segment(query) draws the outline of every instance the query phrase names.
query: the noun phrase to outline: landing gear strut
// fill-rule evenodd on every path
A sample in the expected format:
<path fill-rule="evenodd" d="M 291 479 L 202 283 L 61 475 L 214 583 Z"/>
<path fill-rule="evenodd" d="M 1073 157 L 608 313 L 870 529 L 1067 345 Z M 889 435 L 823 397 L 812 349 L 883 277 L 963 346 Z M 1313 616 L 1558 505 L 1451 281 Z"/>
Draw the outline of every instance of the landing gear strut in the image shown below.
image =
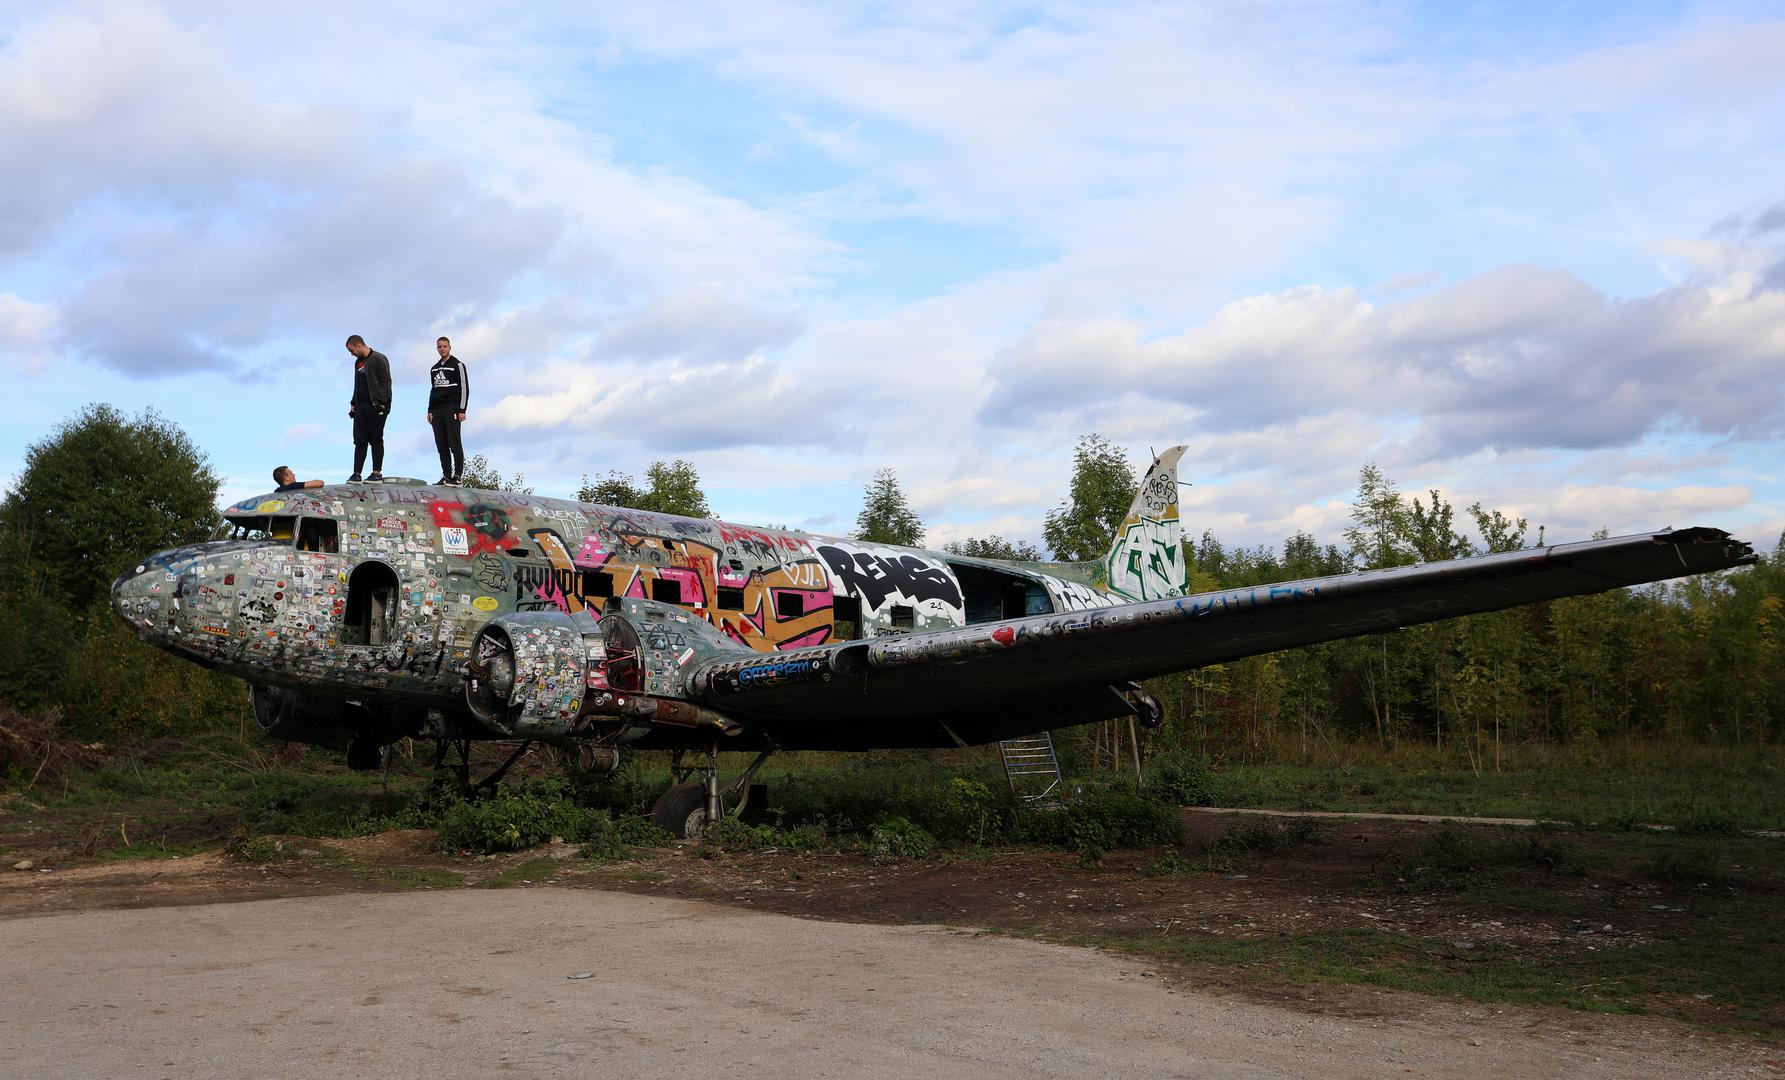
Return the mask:
<path fill-rule="evenodd" d="M 445 765 L 449 745 L 456 748 L 458 761 L 453 768 L 456 792 L 462 797 L 473 798 L 492 793 L 504 775 L 533 745 L 532 740 L 523 740 L 510 756 L 494 771 L 474 784 L 469 781 L 471 740 L 437 739 L 433 769 L 434 775 L 433 785 L 438 788 L 447 786 L 440 777 Z"/>
<path fill-rule="evenodd" d="M 758 770 L 777 748 L 772 744 L 760 752 L 737 780 L 721 791 L 718 763 L 718 743 L 714 740 L 707 749 L 705 765 L 697 768 L 683 765 L 684 750 L 673 751 L 671 762 L 672 786 L 658 798 L 651 811 L 651 822 L 680 840 L 697 838 L 707 824 L 728 815 L 726 807 L 730 805 L 729 816 L 740 815 L 748 804 L 751 781 Z M 700 780 L 685 779 L 697 771 L 702 774 Z"/>

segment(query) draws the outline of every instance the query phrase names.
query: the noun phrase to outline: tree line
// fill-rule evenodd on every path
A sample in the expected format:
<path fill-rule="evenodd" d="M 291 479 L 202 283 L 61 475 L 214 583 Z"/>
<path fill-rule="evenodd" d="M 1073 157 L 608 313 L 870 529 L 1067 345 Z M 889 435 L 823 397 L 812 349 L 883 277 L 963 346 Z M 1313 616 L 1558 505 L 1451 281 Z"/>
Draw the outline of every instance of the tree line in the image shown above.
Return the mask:
<path fill-rule="evenodd" d="M 1398 632 L 1299 648 L 1154 680 L 1151 687 L 1167 707 L 1166 739 L 1213 753 L 1299 741 L 1366 739 L 1387 747 L 1410 740 L 1449 748 L 1487 764 L 1504 744 L 1531 740 L 1575 744 L 1631 735 L 1735 743 L 1771 742 L 1785 733 L 1785 539 L 1784 535 L 1756 567 L 1412 627 Z M 215 524 L 219 478 L 183 430 L 151 411 L 133 418 L 97 404 L 79 413 L 26 453 L 25 469 L 0 502 L 0 704 L 18 712 L 58 711 L 65 727 L 77 736 L 139 740 L 243 724 L 247 701 L 242 683 L 166 657 L 138 641 L 109 610 L 110 582 L 142 554 L 205 537 Z M 1297 533 L 1276 546 L 1229 546 L 1207 530 L 1183 543 L 1193 593 L 1537 546 L 1544 531 L 1476 504 L 1460 512 L 1436 490 L 1408 498 L 1375 465 L 1365 465 L 1342 543 Z M 1094 433 L 1079 440 L 1067 493 L 1039 525 L 1047 555 L 1066 562 L 1100 558 L 1132 499 L 1136 478 L 1123 449 Z M 639 479 L 618 471 L 581 482 L 579 500 L 687 516 L 712 516 L 695 467 L 679 460 L 653 463 Z M 856 535 L 875 542 L 920 545 L 926 531 L 889 468 L 866 483 Z M 966 556 L 1034 561 L 1048 556 L 1027 541 L 991 536 L 955 540 L 946 549 Z M 467 483 L 531 493 L 520 475 L 506 478 L 480 456 L 467 464 Z"/>

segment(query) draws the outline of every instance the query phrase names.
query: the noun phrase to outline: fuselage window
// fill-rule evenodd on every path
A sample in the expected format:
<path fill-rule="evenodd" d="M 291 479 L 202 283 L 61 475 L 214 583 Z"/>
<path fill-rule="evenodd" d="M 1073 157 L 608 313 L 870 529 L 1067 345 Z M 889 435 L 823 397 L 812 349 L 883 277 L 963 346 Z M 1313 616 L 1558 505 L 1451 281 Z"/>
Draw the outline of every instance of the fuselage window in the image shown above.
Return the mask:
<path fill-rule="evenodd" d="M 246 540 L 269 540 L 290 544 L 293 540 L 297 518 L 293 516 L 226 517 L 213 533 L 213 539 L 237 541 Z"/>
<path fill-rule="evenodd" d="M 861 606 L 859 598 L 851 596 L 838 596 L 833 599 L 833 638 L 844 640 L 852 640 L 861 638 Z"/>
<path fill-rule="evenodd" d="M 914 620 L 915 610 L 911 605 L 893 605 L 890 609 L 890 622 L 892 627 L 900 629 L 912 629 L 915 624 Z"/>
<path fill-rule="evenodd" d="M 652 582 L 651 591 L 651 597 L 654 601 L 670 604 L 682 604 L 681 581 L 658 578 Z"/>
<path fill-rule="evenodd" d="M 583 597 L 611 597 L 613 593 L 613 575 L 608 571 L 584 569 L 581 573 L 582 593 Z"/>
<path fill-rule="evenodd" d="M 804 615 L 804 597 L 797 593 L 778 591 L 775 595 L 775 603 L 776 619 L 785 620 L 798 618 Z"/>
<path fill-rule="evenodd" d="M 299 523 L 297 549 L 301 551 L 328 553 L 338 553 L 338 523 L 333 519 L 304 517 Z"/>
<path fill-rule="evenodd" d="M 721 610 L 742 611 L 744 606 L 744 591 L 740 588 L 734 588 L 721 586 L 716 588 L 717 606 Z"/>

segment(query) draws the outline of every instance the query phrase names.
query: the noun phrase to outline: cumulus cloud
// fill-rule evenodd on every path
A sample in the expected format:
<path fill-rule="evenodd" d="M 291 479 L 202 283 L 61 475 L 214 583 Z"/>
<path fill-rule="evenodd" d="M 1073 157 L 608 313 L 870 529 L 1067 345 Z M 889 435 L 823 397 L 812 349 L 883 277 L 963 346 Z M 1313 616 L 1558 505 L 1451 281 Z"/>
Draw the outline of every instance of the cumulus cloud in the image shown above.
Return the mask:
<path fill-rule="evenodd" d="M 357 149 L 352 132 L 328 109 L 263 99 L 204 35 L 178 28 L 159 10 L 145 4 L 122 4 L 97 17 L 79 11 L 55 12 L 23 26 L 0 50 L 0 143 L 14 149 L 0 158 L 0 256 L 15 255 L 40 242 L 96 197 L 143 201 L 151 206 L 189 213 L 232 200 L 238 187 L 271 178 L 310 183 Z"/>
<path fill-rule="evenodd" d="M 57 321 L 57 313 L 53 307 L 26 299 L 11 293 L 0 293 L 0 359 L 15 370 L 27 373 L 39 372 L 49 359 L 48 341 Z"/>
<path fill-rule="evenodd" d="M 657 297 L 637 309 L 622 314 L 601 330 L 596 353 L 604 358 L 682 360 L 709 362 L 740 359 L 760 350 L 786 344 L 799 331 L 799 323 L 789 315 L 747 303 L 720 284 L 708 281 Z"/>
<path fill-rule="evenodd" d="M 1785 362 L 1785 294 L 1739 279 L 1704 285 L 1684 285 L 1625 301 L 1608 297 L 1563 271 L 1508 266 L 1417 298 L 1372 305 L 1350 289 L 1299 288 L 1235 301 L 1184 334 L 1144 341 L 1135 323 L 1118 320 L 1072 325 L 1040 324 L 992 364 L 994 386 L 980 415 L 992 423 L 1019 424 L 1031 416 L 1131 393 L 1195 406 L 1202 426 L 1223 432 L 1253 429 L 1280 419 L 1355 408 L 1375 415 L 1419 417 L 1415 437 L 1435 456 L 1459 456 L 1485 448 L 1557 447 L 1580 448 L 1629 443 L 1668 421 L 1707 433 L 1755 438 L 1778 436 L 1785 421 L 1777 372 Z"/>

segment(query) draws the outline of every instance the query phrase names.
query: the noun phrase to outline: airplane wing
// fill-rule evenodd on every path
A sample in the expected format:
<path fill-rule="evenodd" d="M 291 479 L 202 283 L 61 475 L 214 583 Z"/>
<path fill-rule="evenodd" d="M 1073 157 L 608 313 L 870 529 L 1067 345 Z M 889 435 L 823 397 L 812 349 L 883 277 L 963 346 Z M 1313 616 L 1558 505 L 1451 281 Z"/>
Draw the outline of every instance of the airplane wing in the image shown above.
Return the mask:
<path fill-rule="evenodd" d="M 1322 641 L 1367 634 L 1472 613 L 1750 564 L 1756 560 L 1750 546 L 1714 528 L 1686 528 L 1080 611 L 1051 614 L 751 657 L 710 659 L 687 673 L 690 696 L 787 748 L 852 749 L 867 746 L 926 746 L 981 742 L 1134 712 L 1115 684 Z"/>

